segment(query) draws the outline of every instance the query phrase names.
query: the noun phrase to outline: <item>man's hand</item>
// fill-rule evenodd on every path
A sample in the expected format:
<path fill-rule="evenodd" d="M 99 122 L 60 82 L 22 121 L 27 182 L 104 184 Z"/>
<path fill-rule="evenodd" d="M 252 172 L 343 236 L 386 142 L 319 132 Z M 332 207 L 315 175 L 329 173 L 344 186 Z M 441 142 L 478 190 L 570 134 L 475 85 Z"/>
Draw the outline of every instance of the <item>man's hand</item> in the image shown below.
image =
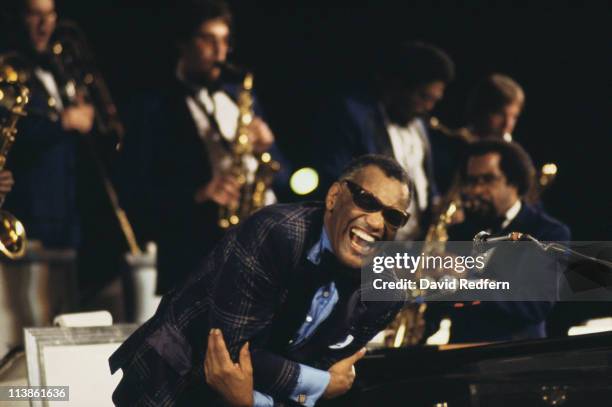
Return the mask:
<path fill-rule="evenodd" d="M 12 189 L 14 182 L 13 176 L 11 171 L 7 170 L 4 170 L 0 171 L 0 199 L 4 199 L 5 197 Z"/>
<path fill-rule="evenodd" d="M 91 131 L 94 121 L 95 113 L 92 105 L 84 103 L 66 108 L 61 114 L 61 124 L 63 129 L 69 131 L 74 130 L 80 133 L 85 134 Z"/>
<path fill-rule="evenodd" d="M 211 181 L 206 185 L 199 188 L 196 192 L 194 196 L 196 203 L 202 203 L 210 200 L 222 206 L 237 202 L 240 196 L 240 185 L 236 178 L 229 175 L 215 175 Z"/>
<path fill-rule="evenodd" d="M 250 140 L 253 145 L 253 149 L 254 153 L 260 154 L 268 150 L 274 142 L 274 136 L 271 130 L 267 124 L 259 117 L 255 117 L 250 124 L 248 128 L 249 132 L 249 136 Z"/>
<path fill-rule="evenodd" d="M 355 378 L 354 364 L 365 355 L 367 349 L 363 348 L 361 350 L 346 358 L 341 360 L 330 367 L 329 372 L 331 377 L 328 385 L 323 395 L 323 398 L 329 399 L 337 397 L 344 394 L 350 390 Z"/>
<path fill-rule="evenodd" d="M 208 343 L 204 366 L 206 381 L 209 386 L 220 394 L 229 405 L 237 407 L 253 406 L 253 372 L 250 355 L 247 341 L 240 350 L 239 363 L 233 363 L 231 359 L 221 332 L 219 329 L 212 329 L 209 334 Z"/>

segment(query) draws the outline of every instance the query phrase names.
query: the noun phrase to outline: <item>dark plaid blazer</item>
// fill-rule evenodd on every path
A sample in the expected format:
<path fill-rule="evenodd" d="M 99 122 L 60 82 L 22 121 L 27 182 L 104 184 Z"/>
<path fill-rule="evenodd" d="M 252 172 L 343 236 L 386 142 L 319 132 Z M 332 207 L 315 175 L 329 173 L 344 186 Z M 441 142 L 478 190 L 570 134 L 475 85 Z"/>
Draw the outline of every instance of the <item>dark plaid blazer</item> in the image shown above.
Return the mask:
<path fill-rule="evenodd" d="M 130 337 L 109 359 L 111 371 L 122 368 L 125 375 L 112 396 L 116 405 L 160 406 L 183 404 L 196 405 L 196 399 L 214 406 L 217 396 L 206 386 L 203 368 L 204 353 L 210 328 L 221 328 L 232 358 L 236 360 L 240 347 L 250 340 L 256 390 L 272 396 L 276 402 L 286 401 L 297 384 L 299 366 L 284 348 L 304 319 L 305 315 L 282 315 L 287 310 L 291 292 L 297 294 L 317 267 L 307 259 L 308 250 L 320 239 L 323 225 L 323 205 L 319 203 L 271 205 L 260 210 L 237 228 L 230 230 L 205 261 L 201 270 L 164 297 L 155 315 Z M 360 301 L 351 301 L 346 324 L 346 332 L 341 332 L 341 340 L 351 335 L 354 339 L 347 347 L 332 350 L 327 346 L 338 342 L 338 337 L 333 338 L 311 355 L 301 356 L 301 362 L 320 369 L 328 369 L 333 363 L 356 352 L 389 323 L 401 306 L 401 302 L 365 303 Z"/>

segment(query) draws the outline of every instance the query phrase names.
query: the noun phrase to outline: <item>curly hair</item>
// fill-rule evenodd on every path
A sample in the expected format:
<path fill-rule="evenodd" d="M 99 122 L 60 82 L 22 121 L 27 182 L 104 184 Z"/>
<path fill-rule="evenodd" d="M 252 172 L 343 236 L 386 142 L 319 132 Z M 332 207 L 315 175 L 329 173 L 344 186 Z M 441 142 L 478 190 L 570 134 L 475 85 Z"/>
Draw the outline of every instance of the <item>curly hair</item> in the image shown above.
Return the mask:
<path fill-rule="evenodd" d="M 467 171 L 467 164 L 470 158 L 476 156 L 481 156 L 490 153 L 496 153 L 500 155 L 500 169 L 506 177 L 508 184 L 513 185 L 516 187 L 520 196 L 524 196 L 530 189 L 535 175 L 535 169 L 529 154 L 518 144 L 514 142 L 507 142 L 503 140 L 491 139 L 487 139 L 472 143 L 468 146 L 461 168 L 461 174 L 464 179 Z"/>

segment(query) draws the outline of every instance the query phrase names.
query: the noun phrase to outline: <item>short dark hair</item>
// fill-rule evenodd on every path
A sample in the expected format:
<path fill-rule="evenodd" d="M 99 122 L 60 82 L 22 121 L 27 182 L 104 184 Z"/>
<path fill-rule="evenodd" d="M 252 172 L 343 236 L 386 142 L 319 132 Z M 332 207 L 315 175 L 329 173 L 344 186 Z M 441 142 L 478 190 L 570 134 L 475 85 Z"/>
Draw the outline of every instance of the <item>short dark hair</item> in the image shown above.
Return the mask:
<path fill-rule="evenodd" d="M 434 45 L 422 42 L 408 42 L 402 44 L 387 57 L 383 59 L 383 65 L 381 72 L 383 79 L 387 80 L 391 79 L 401 81 L 406 87 L 412 87 L 437 81 L 441 81 L 447 84 L 453 80 L 455 75 L 455 69 L 453 61 L 447 53 Z"/>
<path fill-rule="evenodd" d="M 410 181 L 407 173 L 395 159 L 386 156 L 377 154 L 366 154 L 352 159 L 348 165 L 344 169 L 338 180 L 351 179 L 357 172 L 366 167 L 372 165 L 380 169 L 389 177 L 396 179 L 410 187 Z"/>
<path fill-rule="evenodd" d="M 519 196 L 523 196 L 530 190 L 535 174 L 535 168 L 529 155 L 518 143 L 495 139 L 487 139 L 474 142 L 468 145 L 461 169 L 461 174 L 464 180 L 467 172 L 467 164 L 470 158 L 476 156 L 481 156 L 490 153 L 496 153 L 500 155 L 500 169 L 506 177 L 508 184 L 516 186 Z"/>
<path fill-rule="evenodd" d="M 183 0 L 177 6 L 177 12 L 175 16 L 174 26 L 175 38 L 178 43 L 184 43 L 190 40 L 200 25 L 207 21 L 217 19 L 221 19 L 231 28 L 233 19 L 231 11 L 227 3 L 222 0 Z"/>
<path fill-rule="evenodd" d="M 505 106 L 515 102 L 519 102 L 522 108 L 525 99 L 525 95 L 523 89 L 515 80 L 508 76 L 503 74 L 496 73 L 488 76 L 477 83 L 468 96 L 467 105 L 467 117 L 470 122 L 477 121 L 487 114 L 498 111 Z"/>

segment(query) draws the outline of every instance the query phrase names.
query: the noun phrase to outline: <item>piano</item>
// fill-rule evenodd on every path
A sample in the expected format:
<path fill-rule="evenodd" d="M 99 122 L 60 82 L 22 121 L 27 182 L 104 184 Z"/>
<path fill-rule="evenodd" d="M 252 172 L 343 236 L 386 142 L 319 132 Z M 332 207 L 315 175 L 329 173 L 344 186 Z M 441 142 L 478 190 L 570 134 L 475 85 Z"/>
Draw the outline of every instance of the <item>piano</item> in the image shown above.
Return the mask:
<path fill-rule="evenodd" d="M 357 379 L 351 391 L 332 405 L 361 406 L 452 407 L 501 407 L 562 406 L 567 407 L 582 406 L 612 406 L 612 332 L 571 337 L 485 344 L 422 346 L 394 349 L 383 349 L 371 351 L 356 365 Z"/>

